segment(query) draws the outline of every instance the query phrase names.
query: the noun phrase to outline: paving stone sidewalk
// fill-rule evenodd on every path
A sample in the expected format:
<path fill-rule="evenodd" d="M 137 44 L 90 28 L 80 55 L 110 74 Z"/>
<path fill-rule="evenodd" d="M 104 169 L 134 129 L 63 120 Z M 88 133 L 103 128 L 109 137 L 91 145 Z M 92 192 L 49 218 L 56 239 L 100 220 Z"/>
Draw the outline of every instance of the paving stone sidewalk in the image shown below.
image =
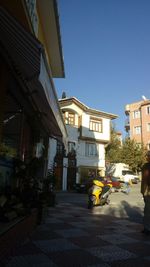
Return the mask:
<path fill-rule="evenodd" d="M 123 219 L 99 213 L 80 206 L 73 203 L 60 203 L 54 208 L 49 208 L 48 215 L 44 221 L 34 232 L 30 239 L 25 242 L 6 263 L 6 267 L 85 267 L 83 266 L 92 267 L 149 267 L 150 265 L 150 237 L 144 236 L 141 232 L 142 226 L 140 223 L 131 221 L 127 218 L 123 218 Z"/>

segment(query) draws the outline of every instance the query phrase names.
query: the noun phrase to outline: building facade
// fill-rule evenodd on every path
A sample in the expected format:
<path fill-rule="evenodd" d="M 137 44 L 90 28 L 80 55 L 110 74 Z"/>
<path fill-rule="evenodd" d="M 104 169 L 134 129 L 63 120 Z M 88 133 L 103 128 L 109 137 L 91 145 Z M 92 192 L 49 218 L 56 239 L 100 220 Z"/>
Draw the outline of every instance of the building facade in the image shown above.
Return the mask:
<path fill-rule="evenodd" d="M 95 177 L 98 175 L 104 176 L 105 172 L 105 145 L 109 144 L 110 138 L 110 121 L 118 117 L 116 115 L 89 108 L 84 104 L 74 97 L 70 98 L 64 98 L 59 100 L 59 102 L 63 115 L 67 130 L 68 136 L 68 152 L 65 157 L 68 159 L 67 168 L 68 166 L 67 175 L 67 182 L 65 182 L 67 189 L 71 189 L 74 183 L 79 183 L 84 182 L 90 177 Z"/>
<path fill-rule="evenodd" d="M 141 101 L 129 104 L 126 105 L 125 109 L 125 113 L 127 117 L 125 125 L 125 128 L 130 138 L 135 140 L 139 145 L 144 144 L 144 147 L 145 145 L 147 149 L 150 149 L 150 100 L 149 100 L 146 99 Z"/>
<path fill-rule="evenodd" d="M 0 125 L 0 187 L 4 187 L 11 184 L 10 177 L 12 176 L 11 169 L 12 164 L 8 161 L 8 157 L 12 159 L 16 158 L 28 164 L 34 158 L 41 159 L 41 169 L 39 173 L 41 178 L 46 176 L 48 161 L 49 138 L 53 138 L 58 139 L 61 143 L 65 145 L 67 134 L 61 111 L 59 105 L 53 80 L 54 77 L 64 78 L 64 67 L 62 51 L 57 1 L 53 0 L 18 0 L 10 1 L 0 0 L 0 25 L 4 25 L 0 29 Z"/>

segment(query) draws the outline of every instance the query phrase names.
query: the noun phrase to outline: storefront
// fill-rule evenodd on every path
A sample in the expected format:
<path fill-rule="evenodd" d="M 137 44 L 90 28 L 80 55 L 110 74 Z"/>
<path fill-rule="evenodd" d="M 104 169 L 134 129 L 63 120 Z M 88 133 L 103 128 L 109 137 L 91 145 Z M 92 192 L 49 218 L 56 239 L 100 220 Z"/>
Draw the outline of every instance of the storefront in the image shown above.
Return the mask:
<path fill-rule="evenodd" d="M 33 183 L 46 177 L 47 172 L 48 152 L 49 137 L 53 136 L 62 142 L 65 138 L 66 134 L 64 125 L 52 79 L 47 65 L 45 51 L 42 45 L 33 35 L 28 32 L 4 9 L 0 7 L 0 25 L 4 25 L 0 29 L 0 64 L 1 68 L 0 79 L 0 192 L 10 191 L 16 189 L 22 190 L 22 183 L 26 182 L 26 186 Z M 28 188 L 27 192 L 31 191 Z"/>

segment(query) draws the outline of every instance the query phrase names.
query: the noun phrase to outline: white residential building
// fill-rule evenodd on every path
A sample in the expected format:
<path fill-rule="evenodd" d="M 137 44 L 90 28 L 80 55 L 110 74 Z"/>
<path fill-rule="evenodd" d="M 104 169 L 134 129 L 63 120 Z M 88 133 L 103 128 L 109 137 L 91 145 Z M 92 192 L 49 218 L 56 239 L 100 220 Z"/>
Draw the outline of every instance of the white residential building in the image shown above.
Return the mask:
<path fill-rule="evenodd" d="M 67 153 L 68 161 L 68 168 L 67 177 L 62 178 L 67 180 L 66 185 L 67 185 L 67 189 L 71 189 L 73 184 L 78 183 L 85 181 L 88 177 L 92 176 L 101 175 L 101 176 L 105 175 L 105 146 L 109 143 L 110 139 L 110 121 L 118 116 L 113 114 L 90 108 L 84 104 L 80 102 L 76 97 L 72 97 L 70 98 L 64 98 L 59 100 L 60 107 L 62 111 L 67 130 L 68 136 L 68 155 Z"/>

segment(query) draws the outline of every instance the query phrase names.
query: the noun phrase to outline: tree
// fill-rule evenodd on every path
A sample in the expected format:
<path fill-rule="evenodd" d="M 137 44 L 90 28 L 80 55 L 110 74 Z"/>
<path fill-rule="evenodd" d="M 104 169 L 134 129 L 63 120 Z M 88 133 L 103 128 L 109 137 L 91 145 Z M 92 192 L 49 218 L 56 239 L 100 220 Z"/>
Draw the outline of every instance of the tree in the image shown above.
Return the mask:
<path fill-rule="evenodd" d="M 121 144 L 117 134 L 117 131 L 115 130 L 115 126 L 111 125 L 111 135 L 110 142 L 106 148 L 105 150 L 106 152 L 106 162 L 111 163 L 117 163 L 121 162 L 129 165 L 130 169 L 134 171 L 134 172 L 138 172 L 140 171 L 142 166 L 145 162 L 145 159 L 146 149 L 144 146 L 144 145 L 139 146 L 139 144 L 134 140 L 130 140 L 130 138 L 125 138 L 122 145 Z"/>
<path fill-rule="evenodd" d="M 106 161 L 110 163 L 114 163 L 121 162 L 120 159 L 121 161 L 121 143 L 118 137 L 117 132 L 114 125 L 111 125 L 110 142 L 106 148 L 105 150 L 106 152 Z"/>
<path fill-rule="evenodd" d="M 129 166 L 134 172 L 142 170 L 141 169 L 141 168 L 145 161 L 145 157 L 146 149 L 143 145 L 141 146 L 134 140 L 130 140 L 130 138 L 126 138 L 123 143 L 121 151 L 121 155 L 120 156 L 121 162 L 128 164 Z"/>

